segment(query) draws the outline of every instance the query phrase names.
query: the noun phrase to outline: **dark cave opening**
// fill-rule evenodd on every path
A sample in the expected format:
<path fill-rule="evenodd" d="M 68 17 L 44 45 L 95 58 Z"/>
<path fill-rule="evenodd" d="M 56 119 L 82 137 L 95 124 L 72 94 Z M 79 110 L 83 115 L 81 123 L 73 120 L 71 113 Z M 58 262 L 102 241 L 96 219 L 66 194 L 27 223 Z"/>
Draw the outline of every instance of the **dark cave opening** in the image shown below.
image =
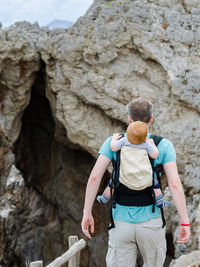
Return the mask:
<path fill-rule="evenodd" d="M 45 95 L 45 87 L 46 83 L 45 78 L 45 68 L 44 64 L 43 64 L 32 87 L 31 96 L 30 102 L 28 106 L 25 110 L 22 118 L 22 122 L 21 131 L 18 139 L 15 144 L 14 149 L 15 156 L 16 160 L 16 166 L 23 174 L 26 184 L 33 187 L 38 189 L 40 192 L 42 187 L 51 175 L 49 167 L 51 163 L 52 140 L 54 139 L 54 132 L 55 126 L 51 114 L 49 103 Z"/>
<path fill-rule="evenodd" d="M 20 134 L 15 144 L 13 149 L 16 161 L 16 167 L 22 172 L 26 187 L 23 197 L 24 203 L 22 207 L 18 207 L 11 217 L 12 223 L 7 230 L 7 245 L 6 252 L 7 266 L 26 266 L 25 260 L 33 261 L 43 258 L 45 265 L 66 251 L 69 235 L 78 235 L 83 237 L 80 226 L 84 201 L 85 189 L 88 177 L 95 160 L 89 153 L 76 146 L 69 145 L 70 141 L 64 142 L 59 141 L 67 138 L 65 129 L 59 124 L 59 134 L 63 135 L 57 138 L 56 128 L 59 122 L 55 122 L 51 113 L 50 103 L 45 94 L 46 82 L 46 74 L 45 65 L 43 62 L 31 90 L 31 97 L 30 102 L 23 114 Z M 108 208 L 99 207 L 96 202 L 94 214 L 97 224 L 96 231 L 97 235 L 106 229 L 108 222 L 109 213 Z M 88 266 L 91 262 L 90 254 L 92 255 L 90 248 L 86 248 L 81 256 L 82 266 Z M 99 216 L 103 215 L 107 219 L 100 223 Z M 102 184 L 102 188 L 107 184 L 108 176 Z M 105 254 L 105 248 L 100 252 Z"/>
<path fill-rule="evenodd" d="M 47 183 L 51 182 L 61 173 L 65 176 L 67 176 L 65 163 L 70 164 L 72 167 L 77 166 L 78 169 L 82 167 L 83 168 L 82 164 L 88 162 L 91 167 L 95 159 L 88 153 L 79 148 L 74 149 L 66 145 L 68 143 L 65 129 L 60 125 L 63 128 L 58 132 L 63 135 L 58 140 L 62 140 L 66 139 L 66 143 L 60 143 L 60 141 L 56 140 L 55 133 L 55 128 L 56 126 L 52 115 L 49 101 L 45 94 L 46 81 L 45 74 L 45 65 L 43 62 L 42 66 L 32 87 L 30 103 L 23 113 L 22 121 L 21 132 L 14 146 L 14 151 L 17 168 L 22 172 L 26 185 L 33 188 L 42 194 L 47 192 Z"/>

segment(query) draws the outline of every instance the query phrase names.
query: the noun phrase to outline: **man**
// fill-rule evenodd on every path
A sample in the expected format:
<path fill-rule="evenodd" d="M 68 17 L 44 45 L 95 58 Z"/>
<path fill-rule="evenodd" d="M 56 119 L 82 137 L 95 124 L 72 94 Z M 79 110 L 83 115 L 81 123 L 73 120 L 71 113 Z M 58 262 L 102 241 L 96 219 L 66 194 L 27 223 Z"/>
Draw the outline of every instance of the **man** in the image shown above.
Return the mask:
<path fill-rule="evenodd" d="M 152 205 L 142 206 L 129 206 L 117 204 L 115 209 L 113 209 L 113 216 L 116 227 L 109 231 L 109 238 L 108 251 L 106 259 L 107 267 L 122 267 L 126 266 L 131 267 L 135 266 L 137 255 L 137 249 L 139 248 L 141 254 L 144 262 L 144 267 L 159 267 L 163 266 L 166 254 L 166 249 L 165 230 L 162 226 L 161 212 L 159 208 L 155 206 L 155 212 L 152 212 Z M 176 154 L 172 143 L 163 137 L 158 146 L 159 156 L 154 164 L 162 164 L 167 178 L 172 197 L 180 218 L 180 226 L 178 244 L 185 243 L 190 239 L 190 225 L 187 213 L 184 193 L 178 173 L 176 162 Z M 102 178 L 105 172 L 112 160 L 117 155 L 110 149 L 111 136 L 104 143 L 100 149 L 99 156 L 91 173 L 87 184 L 84 211 L 83 209 L 82 229 L 83 233 L 89 238 L 91 238 L 90 232 L 94 233 L 94 222 L 92 214 L 92 207 Z M 146 122 L 148 129 L 153 120 L 152 105 L 149 101 L 142 98 L 138 98 L 127 105 L 129 123 L 136 121 L 141 121 Z"/>

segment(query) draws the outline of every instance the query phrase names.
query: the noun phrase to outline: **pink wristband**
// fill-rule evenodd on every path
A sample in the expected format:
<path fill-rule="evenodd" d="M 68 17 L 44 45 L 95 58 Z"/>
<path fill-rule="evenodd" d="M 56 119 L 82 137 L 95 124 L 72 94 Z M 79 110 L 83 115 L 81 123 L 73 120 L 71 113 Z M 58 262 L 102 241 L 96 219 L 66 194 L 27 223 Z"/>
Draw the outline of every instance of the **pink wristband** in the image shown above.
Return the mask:
<path fill-rule="evenodd" d="M 187 224 L 181 223 L 181 226 L 190 226 L 190 224 Z"/>

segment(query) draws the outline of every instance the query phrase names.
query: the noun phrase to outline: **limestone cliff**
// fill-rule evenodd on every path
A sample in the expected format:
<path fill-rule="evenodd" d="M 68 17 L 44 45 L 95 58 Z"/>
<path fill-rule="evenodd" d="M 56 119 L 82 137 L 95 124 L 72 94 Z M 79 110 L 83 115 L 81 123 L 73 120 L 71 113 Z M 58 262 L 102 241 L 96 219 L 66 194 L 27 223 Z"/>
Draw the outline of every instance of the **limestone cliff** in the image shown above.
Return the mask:
<path fill-rule="evenodd" d="M 19 23 L 0 31 L 0 157 L 1 193 L 0 199 L 1 233 L 0 249 L 3 267 L 24 264 L 26 260 L 44 259 L 46 263 L 52 260 L 66 250 L 68 234 L 77 234 L 82 237 L 80 226 L 85 189 L 89 173 L 94 163 L 99 148 L 106 138 L 114 132 L 122 132 L 126 126 L 126 105 L 130 100 L 139 96 L 147 98 L 153 102 L 155 120 L 150 131 L 166 137 L 174 143 L 176 149 L 178 168 L 187 198 L 188 210 L 192 225 L 192 237 L 190 243 L 181 246 L 176 244 L 179 219 L 175 208 L 166 209 L 167 225 L 168 257 L 173 258 L 200 248 L 200 210 L 199 197 L 200 189 L 199 168 L 200 144 L 199 140 L 200 86 L 200 57 L 199 53 L 200 35 L 200 3 L 194 0 L 168 0 L 112 1 L 96 0 L 84 17 L 80 18 L 69 30 L 60 29 L 51 31 L 46 28 L 39 28 L 37 24 Z M 96 226 L 95 235 L 82 254 L 82 266 L 105 266 L 106 241 L 107 237 L 106 230 L 109 219 L 109 208 L 95 203 L 94 211 Z M 101 191 L 110 177 L 106 174 L 101 186 Z M 164 194 L 170 198 L 170 192 L 166 185 Z"/>

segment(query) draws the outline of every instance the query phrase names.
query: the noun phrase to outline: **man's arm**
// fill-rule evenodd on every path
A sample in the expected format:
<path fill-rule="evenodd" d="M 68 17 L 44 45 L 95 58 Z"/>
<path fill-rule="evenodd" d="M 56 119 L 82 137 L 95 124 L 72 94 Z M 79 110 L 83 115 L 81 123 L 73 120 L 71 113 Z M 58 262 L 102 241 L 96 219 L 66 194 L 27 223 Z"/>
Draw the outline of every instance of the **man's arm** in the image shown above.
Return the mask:
<path fill-rule="evenodd" d="M 83 216 L 81 225 L 83 233 L 89 238 L 91 238 L 90 232 L 93 233 L 94 231 L 94 220 L 92 214 L 92 210 L 93 204 L 97 194 L 97 192 L 99 188 L 101 180 L 105 172 L 109 165 L 110 165 L 111 161 L 109 158 L 102 154 L 100 154 L 95 164 L 88 180 L 87 186 L 86 188 L 85 201 L 83 213 Z"/>
<path fill-rule="evenodd" d="M 186 207 L 186 203 L 184 193 L 180 179 L 178 173 L 176 162 L 169 162 L 165 164 L 164 163 L 163 167 L 167 177 L 170 190 L 174 203 L 179 214 L 180 218 L 182 224 L 190 224 L 188 216 Z M 180 226 L 178 243 L 186 243 L 189 239 L 191 235 L 189 226 Z"/>

